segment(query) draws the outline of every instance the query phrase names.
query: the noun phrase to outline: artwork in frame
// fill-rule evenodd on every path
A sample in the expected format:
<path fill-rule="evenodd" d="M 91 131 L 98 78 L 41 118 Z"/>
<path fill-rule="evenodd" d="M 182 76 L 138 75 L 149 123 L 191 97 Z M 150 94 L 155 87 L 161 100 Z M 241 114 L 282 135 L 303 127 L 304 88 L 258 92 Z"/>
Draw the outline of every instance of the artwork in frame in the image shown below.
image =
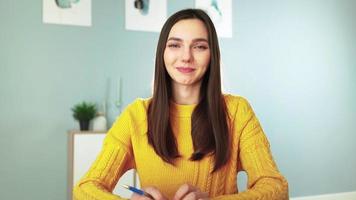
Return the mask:
<path fill-rule="evenodd" d="M 167 0 L 125 0 L 125 28 L 128 30 L 145 31 L 156 32 L 160 31 L 167 17 Z"/>
<path fill-rule="evenodd" d="M 232 1 L 230 0 L 196 0 L 195 3 L 195 7 L 204 10 L 209 15 L 213 22 L 216 28 L 217 33 L 219 37 L 223 37 L 230 38 L 232 37 Z"/>
<path fill-rule="evenodd" d="M 43 23 L 56 24 L 70 25 L 85 26 L 92 26 L 91 11 L 91 0 L 43 0 Z"/>

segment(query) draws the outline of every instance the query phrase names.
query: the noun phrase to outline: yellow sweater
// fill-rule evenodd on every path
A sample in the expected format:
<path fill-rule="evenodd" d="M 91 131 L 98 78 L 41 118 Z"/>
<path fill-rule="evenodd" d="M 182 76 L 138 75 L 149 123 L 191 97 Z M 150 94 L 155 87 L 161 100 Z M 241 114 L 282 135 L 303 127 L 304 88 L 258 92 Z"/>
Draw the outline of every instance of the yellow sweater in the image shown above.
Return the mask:
<path fill-rule="evenodd" d="M 171 120 L 172 128 L 176 138 L 179 152 L 182 157 L 177 159 L 174 166 L 164 162 L 154 151 L 147 141 L 147 117 L 146 113 L 149 101 L 148 99 L 138 99 L 126 108 L 108 132 L 101 152 L 87 173 L 74 188 L 74 199 L 81 200 L 117 200 L 122 198 L 111 193 L 122 174 L 129 169 L 136 168 L 142 187 L 155 186 L 168 198 L 172 199 L 178 187 L 185 183 L 193 185 L 208 193 L 212 199 L 232 199 L 236 200 L 241 199 L 248 200 L 252 199 L 267 200 L 288 200 L 288 184 L 285 178 L 280 174 L 272 157 L 268 141 L 250 105 L 244 98 L 230 95 L 224 95 L 231 121 L 231 158 L 226 165 L 213 174 L 210 173 L 214 166 L 213 156 L 208 156 L 199 161 L 190 161 L 189 158 L 193 152 L 193 147 L 191 137 L 191 115 L 195 105 L 180 105 L 171 103 Z M 237 173 L 242 170 L 247 172 L 248 178 L 248 190 L 239 193 L 237 189 Z"/>

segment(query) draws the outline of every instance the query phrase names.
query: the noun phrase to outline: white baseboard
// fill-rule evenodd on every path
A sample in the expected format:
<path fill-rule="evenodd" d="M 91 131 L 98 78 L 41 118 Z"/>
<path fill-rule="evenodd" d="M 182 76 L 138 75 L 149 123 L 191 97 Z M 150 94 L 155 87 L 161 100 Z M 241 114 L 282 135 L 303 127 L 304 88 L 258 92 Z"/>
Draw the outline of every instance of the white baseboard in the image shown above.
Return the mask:
<path fill-rule="evenodd" d="M 328 194 L 322 195 L 310 196 L 300 197 L 290 198 L 290 200 L 356 200 L 356 191 L 351 192 L 340 193 Z"/>

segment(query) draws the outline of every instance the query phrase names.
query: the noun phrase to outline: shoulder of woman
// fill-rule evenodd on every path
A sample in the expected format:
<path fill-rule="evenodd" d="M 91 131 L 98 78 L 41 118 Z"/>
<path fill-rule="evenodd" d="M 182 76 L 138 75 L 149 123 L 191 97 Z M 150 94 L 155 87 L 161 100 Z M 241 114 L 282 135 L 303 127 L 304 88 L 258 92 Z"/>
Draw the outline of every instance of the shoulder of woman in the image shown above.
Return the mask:
<path fill-rule="evenodd" d="M 234 116 L 235 114 L 236 116 L 237 112 L 241 112 L 245 113 L 250 111 L 252 109 L 247 99 L 244 97 L 238 95 L 228 94 L 224 94 L 225 101 L 227 106 L 227 108 L 230 114 Z"/>
<path fill-rule="evenodd" d="M 151 99 L 152 98 L 136 98 L 133 102 L 128 105 L 123 112 L 129 113 L 128 114 L 132 117 L 137 119 L 135 120 L 145 120 L 147 117 L 147 111 L 149 103 Z"/>
<path fill-rule="evenodd" d="M 233 105 L 244 104 L 244 105 L 249 104 L 248 100 L 245 97 L 233 94 L 224 94 L 224 98 L 226 103 L 228 107 Z"/>

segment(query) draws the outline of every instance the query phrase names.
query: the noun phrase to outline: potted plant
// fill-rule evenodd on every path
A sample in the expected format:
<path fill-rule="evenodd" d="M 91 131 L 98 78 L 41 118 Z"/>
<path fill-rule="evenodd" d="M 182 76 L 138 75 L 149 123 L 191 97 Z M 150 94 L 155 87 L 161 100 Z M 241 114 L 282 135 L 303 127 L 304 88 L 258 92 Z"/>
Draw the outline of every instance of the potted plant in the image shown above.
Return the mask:
<path fill-rule="evenodd" d="M 78 104 L 77 104 L 72 108 L 73 114 L 74 119 L 78 120 L 80 125 L 80 130 L 82 131 L 89 130 L 89 124 L 90 120 L 94 118 L 96 114 L 97 111 L 96 106 L 94 103 L 90 103 L 84 101 Z"/>

